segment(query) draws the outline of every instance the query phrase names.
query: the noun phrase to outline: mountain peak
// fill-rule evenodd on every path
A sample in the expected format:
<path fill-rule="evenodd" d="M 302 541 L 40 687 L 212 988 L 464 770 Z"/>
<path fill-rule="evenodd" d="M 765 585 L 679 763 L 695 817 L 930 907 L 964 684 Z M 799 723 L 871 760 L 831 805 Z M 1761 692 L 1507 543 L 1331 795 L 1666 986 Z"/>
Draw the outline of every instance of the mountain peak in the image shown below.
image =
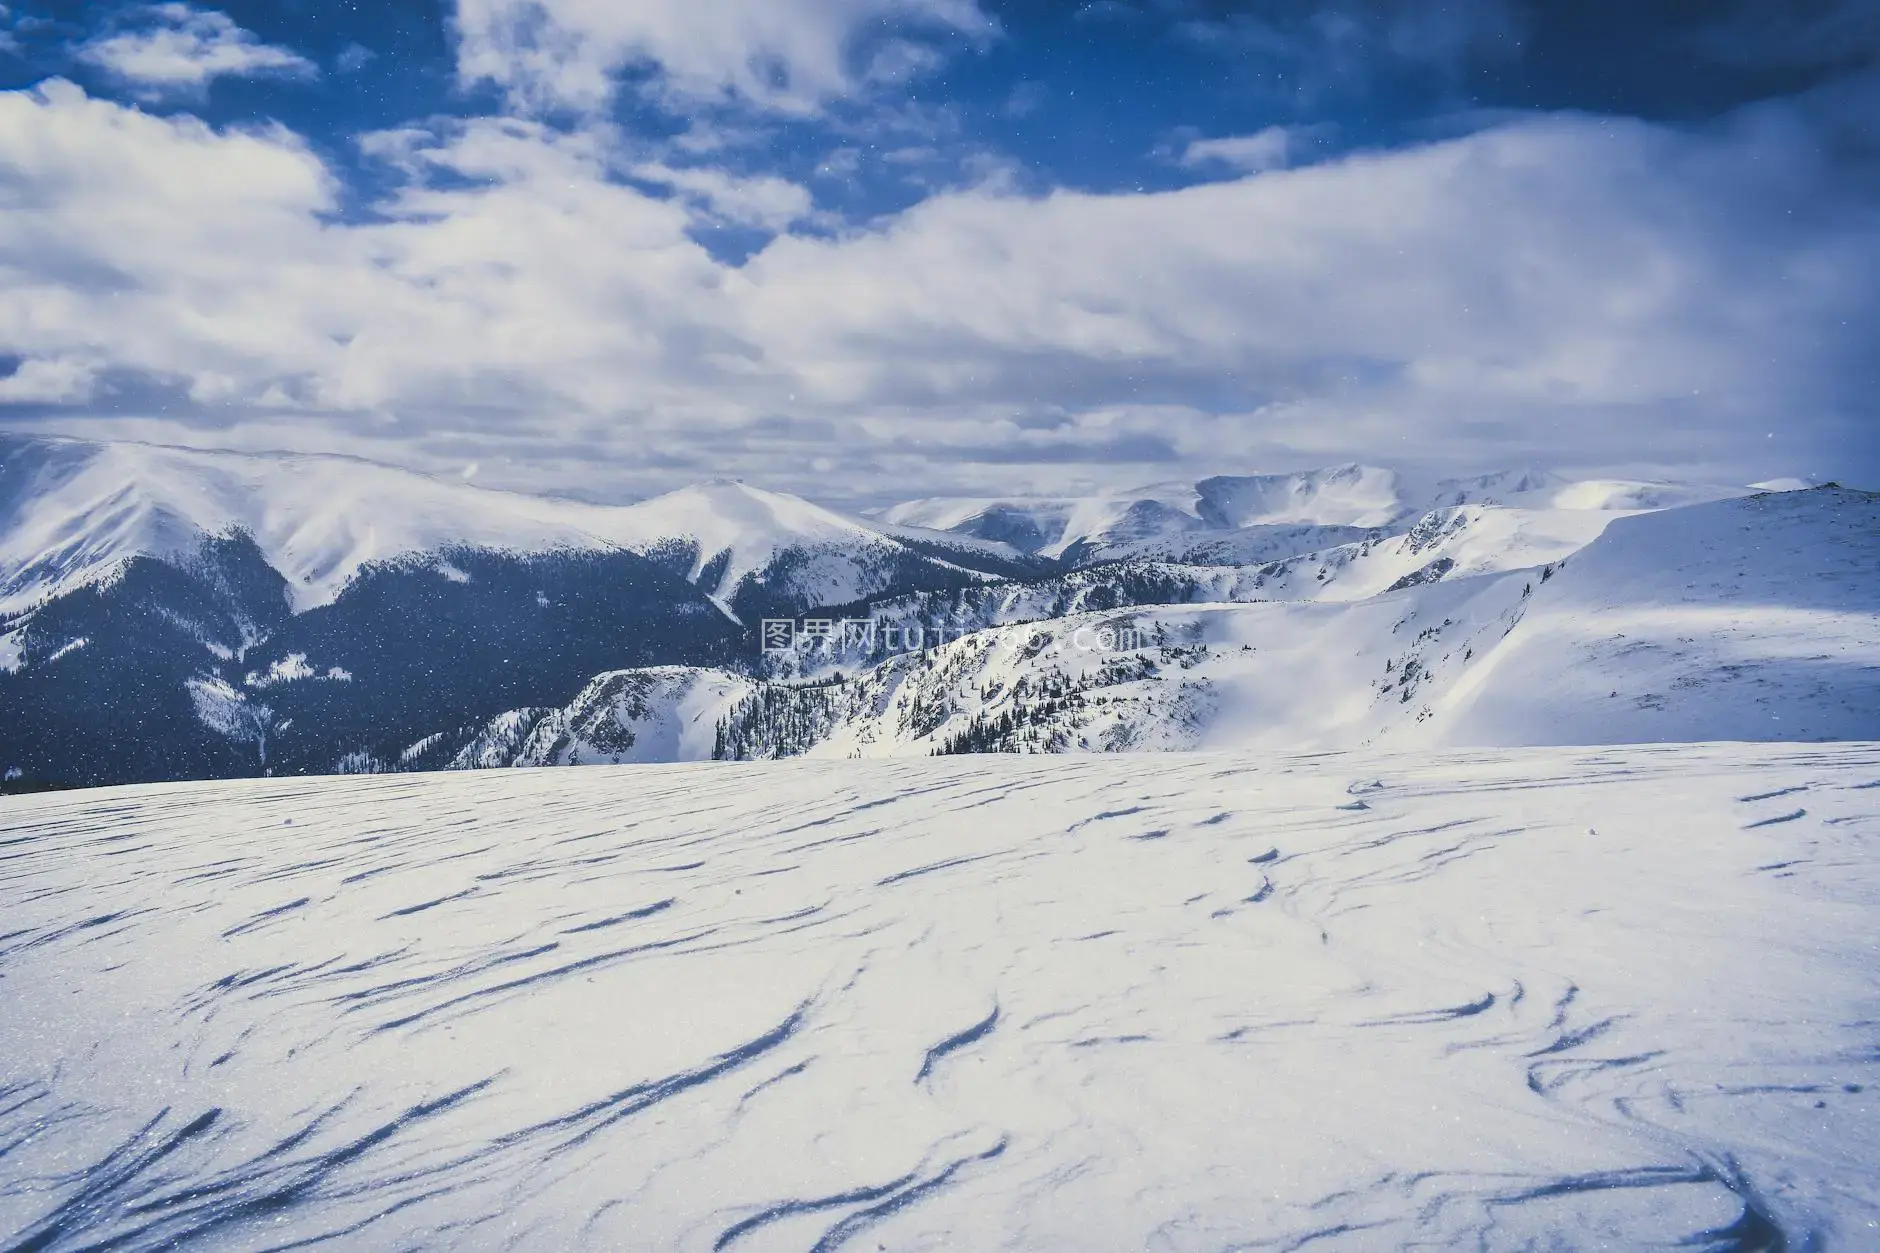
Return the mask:
<path fill-rule="evenodd" d="M 738 479 L 716 478 L 683 487 L 618 510 L 622 520 L 630 517 L 667 529 L 667 533 L 694 536 L 706 543 L 719 538 L 727 543 L 765 537 L 780 540 L 826 540 L 876 534 L 867 524 L 793 494 L 757 487 Z"/>
<path fill-rule="evenodd" d="M 0 608 L 96 580 L 132 556 L 171 557 L 194 550 L 203 537 L 245 532 L 287 581 L 297 610 L 327 603 L 364 564 L 457 545 L 530 552 L 609 547 L 584 525 L 595 507 L 499 492 L 344 456 L 237 453 L 128 442 L 42 441 L 30 439 L 0 445 L 7 475 L 0 482 Z"/>

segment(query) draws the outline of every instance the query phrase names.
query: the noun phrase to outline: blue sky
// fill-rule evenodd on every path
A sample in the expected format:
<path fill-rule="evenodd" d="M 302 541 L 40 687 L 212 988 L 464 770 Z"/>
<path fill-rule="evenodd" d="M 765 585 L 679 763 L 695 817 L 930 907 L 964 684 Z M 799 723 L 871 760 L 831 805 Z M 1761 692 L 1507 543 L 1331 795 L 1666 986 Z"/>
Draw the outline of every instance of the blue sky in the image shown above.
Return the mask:
<path fill-rule="evenodd" d="M 1880 481 L 1873 344 L 1880 319 L 1880 5 L 1842 1 L 1309 3 L 1137 0 L 1056 4 L 950 0 L 454 0 L 274 4 L 14 4 L 0 12 L 0 265 L 0 425 L 253 448 L 332 448 L 520 487 L 619 499 L 722 473 L 850 503 L 931 492 L 1053 490 L 1356 459 L 1465 471 L 1532 462 L 1591 471 Z"/>

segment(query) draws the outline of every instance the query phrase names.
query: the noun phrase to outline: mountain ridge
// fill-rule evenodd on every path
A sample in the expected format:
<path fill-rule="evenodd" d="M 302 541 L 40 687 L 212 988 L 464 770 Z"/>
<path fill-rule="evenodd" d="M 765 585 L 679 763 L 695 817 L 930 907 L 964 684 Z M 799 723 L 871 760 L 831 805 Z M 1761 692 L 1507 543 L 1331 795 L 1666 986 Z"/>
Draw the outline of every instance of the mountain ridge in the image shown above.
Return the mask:
<path fill-rule="evenodd" d="M 239 454 L 0 436 L 0 700 L 13 716 L 0 732 L 0 788 L 262 773 L 814 753 L 1133 750 L 1203 746 L 1245 716 L 1257 739 L 1336 742 L 1474 724 L 1489 741 L 1510 736 L 1500 680 L 1475 693 L 1454 676 L 1509 636 L 1526 648 L 1516 687 L 1556 693 L 1569 726 L 1583 702 L 1553 676 L 1537 625 L 1514 637 L 1536 588 L 1619 528 L 1696 526 L 1678 561 L 1753 565 L 1771 605 L 1755 639 L 1865 651 L 1870 615 L 1858 572 L 1826 616 L 1809 608 L 1804 586 L 1745 556 L 1726 505 L 1753 513 L 1798 571 L 1847 547 L 1820 519 L 1798 530 L 1777 518 L 1784 508 L 1821 511 L 1827 488 L 1775 497 L 1704 485 L 1573 479 L 1522 469 L 1442 483 L 1435 509 L 1409 518 L 1401 475 L 1355 463 L 1297 475 L 1225 476 L 1069 501 L 1014 543 L 960 531 L 1023 518 L 921 502 L 868 519 L 737 481 L 715 480 L 621 507 L 518 496 L 339 457 Z M 1554 636 L 1655 604 L 1652 580 L 1668 574 L 1647 561 L 1622 597 L 1545 617 Z M 1830 677 L 1797 658 L 1777 688 L 1809 691 L 1824 710 L 1866 693 L 1864 662 Z M 777 616 L 820 644 L 773 651 L 757 626 Z M 1731 626 L 1714 608 L 1684 623 L 1693 639 L 1716 642 Z M 1660 650 L 1741 669 L 1729 648 L 1673 644 Z M 807 634 L 812 618 L 865 624 L 861 640 Z M 1094 631 L 1135 641 L 1091 651 L 1076 642 Z M 1399 629 L 1432 633 L 1408 647 L 1389 638 Z M 1684 689 L 1711 681 L 1673 666 Z"/>
<path fill-rule="evenodd" d="M 1024 553 L 968 537 L 888 531 L 795 496 L 725 481 L 682 488 L 636 504 L 612 506 L 489 489 L 334 454 L 262 454 L 197 450 L 164 445 L 0 435 L 0 614 L 107 576 L 113 564 L 131 556 L 185 558 L 205 538 L 245 532 L 286 579 L 296 612 L 328 604 L 365 567 L 454 549 L 479 548 L 522 554 L 625 551 L 675 564 L 733 617 L 742 586 L 783 582 L 803 596 L 849 601 L 920 571 L 966 578 L 1030 567 Z M 794 557 L 796 567 L 782 578 L 769 569 L 781 557 Z M 790 599 L 772 587 L 768 602 Z"/>
<path fill-rule="evenodd" d="M 691 726 L 685 761 L 716 757 L 919 755 L 955 751 L 1057 752 L 1275 747 L 1339 750 L 1384 744 L 1483 747 L 1708 740 L 1880 739 L 1880 590 L 1866 557 L 1880 540 L 1880 495 L 1823 487 L 1784 496 L 1755 496 L 1624 518 L 1573 555 L 1542 565 L 1419 583 L 1351 600 L 1258 600 L 1084 609 L 1053 617 L 988 624 L 856 670 L 847 658 L 831 679 L 777 683 L 722 672 L 662 670 L 657 684 L 625 674 L 601 677 L 567 712 L 543 711 L 536 725 L 555 730 L 493 753 L 484 735 L 481 765 L 545 765 L 646 759 L 610 750 L 606 735 L 633 745 L 640 724 Z M 630 686 L 640 700 L 607 716 L 607 685 Z M 692 699 L 686 709 L 644 698 L 656 688 Z"/>

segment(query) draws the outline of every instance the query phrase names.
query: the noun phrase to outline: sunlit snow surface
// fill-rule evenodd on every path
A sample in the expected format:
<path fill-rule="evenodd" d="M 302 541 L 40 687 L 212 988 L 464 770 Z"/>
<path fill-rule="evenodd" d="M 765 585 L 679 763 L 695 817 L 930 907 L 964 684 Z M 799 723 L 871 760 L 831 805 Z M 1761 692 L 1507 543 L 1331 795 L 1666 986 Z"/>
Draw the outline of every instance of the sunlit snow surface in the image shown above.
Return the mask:
<path fill-rule="evenodd" d="M 1880 1236 L 1880 745 L 1557 749 L 1437 755 L 797 762 L 176 785 L 0 800 L 0 1248 L 265 1249 L 326 1239 L 343 1248 L 1157 1250 L 1245 1248 L 1876 1248 Z"/>

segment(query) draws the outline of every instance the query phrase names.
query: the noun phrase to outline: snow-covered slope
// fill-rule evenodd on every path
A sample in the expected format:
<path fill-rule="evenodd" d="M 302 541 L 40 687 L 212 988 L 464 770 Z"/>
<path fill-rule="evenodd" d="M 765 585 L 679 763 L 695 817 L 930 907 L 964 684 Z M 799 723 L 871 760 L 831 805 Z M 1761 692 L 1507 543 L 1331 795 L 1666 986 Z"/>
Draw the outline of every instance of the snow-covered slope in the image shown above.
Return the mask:
<path fill-rule="evenodd" d="M 1212 566 L 1257 566 L 1387 537 L 1390 531 L 1349 526 L 1298 524 L 1258 524 L 1236 529 L 1195 529 L 1127 541 L 1109 542 L 1082 551 L 1085 562 L 1107 562 L 1143 559 L 1181 564 Z"/>
<path fill-rule="evenodd" d="M 1880 735 L 1880 495 L 1826 488 L 1750 497 L 1623 519 L 1567 563 L 1506 640 L 1432 706 L 1444 742 L 1460 744 L 1535 744 L 1712 739 L 1825 739 Z"/>
<path fill-rule="evenodd" d="M 1396 535 L 1375 536 L 1266 564 L 1253 573 L 1251 599 L 1355 601 L 1416 584 L 1540 566 L 1566 558 L 1598 537 L 1613 520 L 1628 515 L 1614 510 L 1532 509 L 1475 504 L 1436 509 Z"/>
<path fill-rule="evenodd" d="M 1606 479 L 1575 480 L 1547 471 L 1531 469 L 1496 473 L 1470 478 L 1444 480 L 1421 499 L 1421 509 L 1428 511 L 1466 505 L 1497 505 L 1536 510 L 1591 510 L 1642 511 L 1677 507 L 1748 495 L 1762 488 L 1679 482 Z"/>
<path fill-rule="evenodd" d="M 1449 755 L 841 762 L 181 785 L 6 800 L 1 806 L 0 1243 L 9 1248 L 482 1249 L 1187 1251 L 1241 1249 L 1864 1249 L 1880 1226 L 1872 919 L 1880 904 L 1880 747 L 1533 750 Z"/>
<path fill-rule="evenodd" d="M 599 675 L 565 708 L 511 711 L 491 721 L 461 747 L 454 746 L 447 763 L 453 769 L 481 769 L 519 765 L 569 765 L 712 760 L 717 724 L 726 712 L 758 687 L 754 680 L 721 669 L 669 666 L 617 671 Z"/>

